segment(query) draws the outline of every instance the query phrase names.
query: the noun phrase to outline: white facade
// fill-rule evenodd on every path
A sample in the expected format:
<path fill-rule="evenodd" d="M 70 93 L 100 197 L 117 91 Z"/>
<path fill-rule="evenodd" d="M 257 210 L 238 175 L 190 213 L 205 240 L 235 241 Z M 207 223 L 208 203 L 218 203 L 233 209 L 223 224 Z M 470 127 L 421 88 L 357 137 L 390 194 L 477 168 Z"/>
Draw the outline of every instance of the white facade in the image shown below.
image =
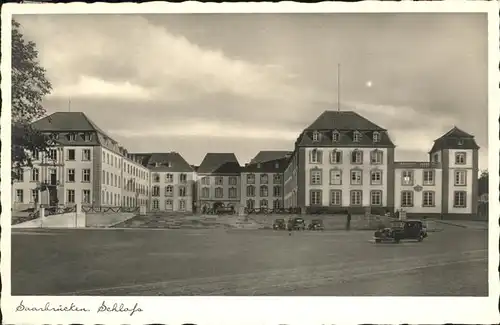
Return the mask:
<path fill-rule="evenodd" d="M 246 207 L 260 209 L 260 208 L 277 209 L 283 208 L 283 173 L 241 173 L 241 204 Z"/>
<path fill-rule="evenodd" d="M 387 148 L 329 148 L 306 148 L 305 159 L 305 206 L 318 204 L 311 201 L 312 196 L 311 191 L 321 191 L 320 205 L 325 206 L 387 206 Z M 316 171 L 322 173 L 320 182 L 312 178 Z M 377 160 L 370 159 L 376 154 Z M 354 154 L 357 160 L 352 160 Z"/>
<path fill-rule="evenodd" d="M 442 210 L 442 168 L 416 168 L 413 166 L 406 168 L 395 168 L 395 201 L 395 209 L 402 209 L 408 213 L 440 213 Z"/>
<path fill-rule="evenodd" d="M 193 209 L 195 173 L 193 172 L 163 172 L 151 171 L 151 201 L 150 210 L 171 211 L 192 211 Z"/>

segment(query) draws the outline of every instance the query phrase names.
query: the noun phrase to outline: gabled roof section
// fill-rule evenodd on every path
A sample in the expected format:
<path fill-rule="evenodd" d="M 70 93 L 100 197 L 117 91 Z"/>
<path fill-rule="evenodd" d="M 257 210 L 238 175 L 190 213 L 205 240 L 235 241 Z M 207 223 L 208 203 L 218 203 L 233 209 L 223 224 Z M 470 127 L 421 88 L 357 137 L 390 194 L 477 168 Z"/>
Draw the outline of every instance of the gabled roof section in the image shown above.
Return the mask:
<path fill-rule="evenodd" d="M 165 153 L 161 153 L 139 154 L 131 154 L 140 159 L 143 165 L 152 171 L 161 172 L 192 172 L 193 168 L 189 164 L 178 152 L 169 152 Z"/>
<path fill-rule="evenodd" d="M 202 162 L 198 168 L 197 172 L 203 174 L 237 174 L 241 172 L 241 167 L 234 153 L 207 153 Z"/>
<path fill-rule="evenodd" d="M 313 135 L 313 133 L 317 131 L 306 130 L 301 133 L 296 142 L 296 145 L 302 147 L 364 147 L 375 148 L 394 148 L 395 146 L 388 134 L 387 131 L 360 131 L 348 130 L 338 131 L 338 139 L 333 139 L 333 131 L 323 131 L 325 130 L 318 131 L 319 135 L 317 140 L 315 141 Z M 359 132 L 361 136 L 359 137 L 358 141 L 354 141 L 354 132 Z M 378 132 L 378 141 L 374 142 L 374 133 Z"/>
<path fill-rule="evenodd" d="M 452 129 L 439 138 L 435 140 L 432 148 L 429 153 L 431 153 L 445 149 L 480 149 L 475 140 L 474 136 L 454 126 Z"/>
<path fill-rule="evenodd" d="M 260 151 L 250 162 L 249 164 L 258 163 L 262 163 L 276 160 L 288 157 L 293 154 L 293 151 Z"/>
<path fill-rule="evenodd" d="M 306 128 L 306 130 L 349 130 L 372 131 L 385 131 L 385 129 L 377 125 L 355 112 L 351 111 L 331 111 L 327 110 L 322 113 L 313 123 Z"/>

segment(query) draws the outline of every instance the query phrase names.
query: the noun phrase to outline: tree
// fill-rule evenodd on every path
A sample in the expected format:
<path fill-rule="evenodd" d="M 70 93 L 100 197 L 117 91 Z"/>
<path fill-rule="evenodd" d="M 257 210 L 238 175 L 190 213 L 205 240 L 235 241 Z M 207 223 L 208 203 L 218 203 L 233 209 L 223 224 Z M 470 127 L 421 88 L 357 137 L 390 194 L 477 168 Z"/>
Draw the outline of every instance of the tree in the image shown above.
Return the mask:
<path fill-rule="evenodd" d="M 478 180 L 478 194 L 480 195 L 488 193 L 488 188 L 489 184 L 488 179 L 489 179 L 489 175 L 487 170 L 482 170 L 480 176 Z"/>
<path fill-rule="evenodd" d="M 11 158 L 12 160 L 12 179 L 17 179 L 23 166 L 32 166 L 32 160 L 29 152 L 45 152 L 49 146 L 53 144 L 53 138 L 49 135 L 45 135 L 32 128 L 31 123 L 44 116 L 46 112 L 42 104 L 43 97 L 51 93 L 52 86 L 45 76 L 46 70 L 40 66 L 38 59 L 38 53 L 35 42 L 30 41 L 26 41 L 20 29 L 21 25 L 13 19 L 12 24 L 12 77 L 11 84 L 12 118 L 11 124 L 12 132 Z"/>

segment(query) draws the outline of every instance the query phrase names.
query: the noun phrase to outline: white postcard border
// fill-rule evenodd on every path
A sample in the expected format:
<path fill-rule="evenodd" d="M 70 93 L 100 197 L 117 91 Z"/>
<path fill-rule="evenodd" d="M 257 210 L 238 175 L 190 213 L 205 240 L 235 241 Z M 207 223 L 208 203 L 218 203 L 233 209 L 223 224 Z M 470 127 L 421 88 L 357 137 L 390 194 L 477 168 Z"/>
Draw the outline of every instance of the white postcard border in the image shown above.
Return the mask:
<path fill-rule="evenodd" d="M 499 154 L 500 150 L 498 133 L 499 123 L 499 26 L 499 7 L 497 2 L 482 2 L 442 1 L 438 2 L 375 2 L 341 3 L 326 2 L 314 4 L 306 4 L 289 2 L 273 3 L 226 3 L 222 4 L 189 2 L 184 3 L 108 4 L 103 3 L 89 4 L 82 3 L 62 4 L 7 4 L 2 6 L 2 60 L 1 64 L 3 104 L 1 120 L 2 160 L 1 175 L 4 181 L 1 185 L 1 197 L 3 216 L 1 223 L 3 232 L 0 240 L 2 256 L 0 266 L 3 285 L 1 307 L 5 323 L 29 324 L 58 323 L 144 324 L 149 323 L 182 324 L 186 323 L 203 324 L 313 324 L 408 323 L 430 324 L 435 323 L 496 323 L 500 321 L 498 314 L 498 304 L 500 289 L 498 274 L 499 257 L 498 248 L 499 229 L 498 224 L 499 204 Z M 489 150 L 488 161 L 489 177 L 490 211 L 489 232 L 489 298 L 458 297 L 227 297 L 52 297 L 38 296 L 10 297 L 10 270 L 10 220 L 11 196 L 10 178 L 10 103 L 10 38 L 3 35 L 10 35 L 12 15 L 21 14 L 142 13 L 195 13 L 199 13 L 330 12 L 354 13 L 387 12 L 395 13 L 412 12 L 488 12 L 489 46 L 489 111 L 488 120 Z M 15 308 L 22 300 L 25 305 L 43 306 L 47 301 L 54 307 L 73 303 L 82 308 L 89 308 L 91 312 L 16 312 Z M 136 305 L 143 310 L 131 316 L 127 313 L 95 313 L 104 300 L 107 304 L 122 303 L 129 307 Z"/>

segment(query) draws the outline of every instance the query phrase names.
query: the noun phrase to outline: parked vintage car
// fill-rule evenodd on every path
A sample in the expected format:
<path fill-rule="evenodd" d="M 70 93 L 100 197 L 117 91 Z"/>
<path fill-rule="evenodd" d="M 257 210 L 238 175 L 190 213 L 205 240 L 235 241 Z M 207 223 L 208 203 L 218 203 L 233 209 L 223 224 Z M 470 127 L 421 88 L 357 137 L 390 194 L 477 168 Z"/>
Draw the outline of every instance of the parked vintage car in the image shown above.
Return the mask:
<path fill-rule="evenodd" d="M 288 230 L 305 230 L 306 228 L 305 220 L 302 218 L 290 218 L 288 222 Z"/>
<path fill-rule="evenodd" d="M 387 242 L 393 242 L 398 243 L 402 240 L 416 240 L 420 242 L 427 236 L 426 230 L 421 221 L 415 220 L 399 220 L 391 222 L 390 228 L 385 228 L 375 231 L 374 235 L 374 239 L 376 243 Z"/>
<path fill-rule="evenodd" d="M 280 218 L 275 220 L 273 224 L 273 229 L 276 230 L 286 230 L 287 227 L 286 226 L 285 219 Z"/>
<path fill-rule="evenodd" d="M 323 220 L 319 219 L 315 219 L 311 221 L 311 222 L 308 226 L 308 230 L 324 230 L 324 227 Z"/>

